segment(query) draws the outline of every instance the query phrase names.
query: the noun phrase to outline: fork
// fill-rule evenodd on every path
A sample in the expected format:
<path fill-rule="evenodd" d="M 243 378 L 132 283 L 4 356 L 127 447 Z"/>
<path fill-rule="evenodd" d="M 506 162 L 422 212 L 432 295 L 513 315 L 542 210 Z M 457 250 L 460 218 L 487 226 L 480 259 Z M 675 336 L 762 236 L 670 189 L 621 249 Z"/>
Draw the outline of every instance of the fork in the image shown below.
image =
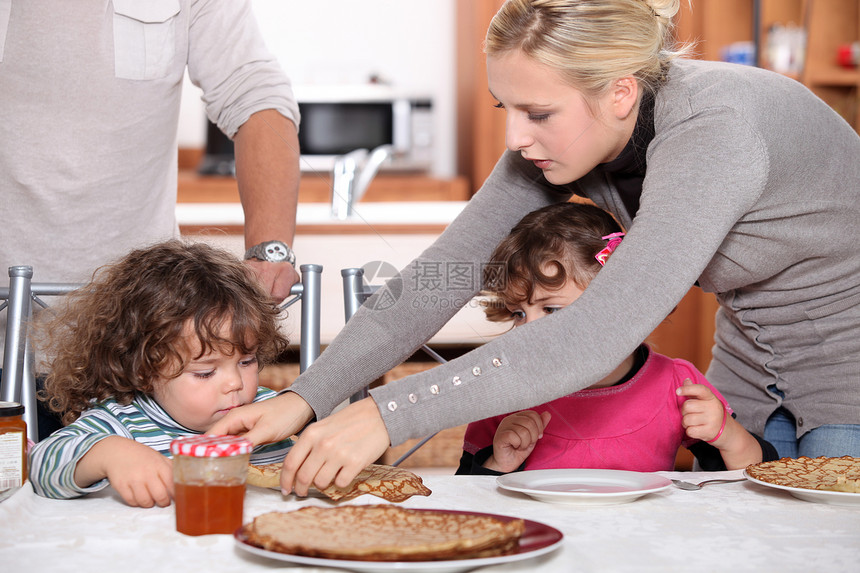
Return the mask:
<path fill-rule="evenodd" d="M 672 483 L 681 489 L 690 491 L 702 489 L 705 485 L 739 482 L 746 481 L 746 478 L 736 478 L 734 479 L 718 479 L 708 480 L 697 483 L 693 483 L 680 480 L 672 479 Z"/>

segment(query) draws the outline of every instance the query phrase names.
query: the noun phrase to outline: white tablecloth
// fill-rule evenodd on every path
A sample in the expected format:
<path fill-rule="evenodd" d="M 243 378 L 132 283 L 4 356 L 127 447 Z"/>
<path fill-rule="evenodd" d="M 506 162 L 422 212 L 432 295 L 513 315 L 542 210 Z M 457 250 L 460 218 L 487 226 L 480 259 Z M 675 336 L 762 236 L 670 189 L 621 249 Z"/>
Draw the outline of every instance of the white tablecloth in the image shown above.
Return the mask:
<path fill-rule="evenodd" d="M 560 549 L 535 559 L 485 568 L 480 571 L 615 572 L 739 572 L 860 572 L 860 506 L 834 506 L 798 500 L 786 492 L 746 482 L 710 486 L 698 491 L 684 491 L 673 487 L 626 504 L 610 506 L 583 506 L 547 503 L 498 489 L 494 477 L 429 475 L 423 479 L 433 493 L 428 497 L 415 497 L 402 504 L 406 507 L 467 510 L 516 516 L 544 523 L 562 531 L 565 537 Z M 294 566 L 243 552 L 229 535 L 190 537 L 175 532 L 174 507 L 145 509 L 127 507 L 110 489 L 77 500 L 51 500 L 37 497 L 28 484 L 0 504 L 0 571 L 9 573 L 111 571 L 156 573 L 247 572 L 273 569 L 308 572 L 333 570 Z M 247 488 L 245 521 L 267 511 L 296 509 L 305 505 L 333 505 L 325 499 L 284 497 L 278 491 Z M 668 477 L 681 477 L 695 481 L 715 477 L 739 477 L 739 471 L 720 474 L 661 472 Z M 366 495 L 347 503 L 381 503 L 380 499 Z"/>

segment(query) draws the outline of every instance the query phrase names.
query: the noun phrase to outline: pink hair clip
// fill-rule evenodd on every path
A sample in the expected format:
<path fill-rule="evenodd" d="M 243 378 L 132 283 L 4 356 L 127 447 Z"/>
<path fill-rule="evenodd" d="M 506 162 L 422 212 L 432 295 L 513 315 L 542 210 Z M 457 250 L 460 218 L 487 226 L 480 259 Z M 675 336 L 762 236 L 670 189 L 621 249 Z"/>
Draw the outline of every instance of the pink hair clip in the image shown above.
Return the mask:
<path fill-rule="evenodd" d="M 604 240 L 607 240 L 607 245 L 599 252 L 595 255 L 595 259 L 599 262 L 601 266 L 604 266 L 608 258 L 614 251 L 621 242 L 625 234 L 623 231 L 600 237 Z"/>

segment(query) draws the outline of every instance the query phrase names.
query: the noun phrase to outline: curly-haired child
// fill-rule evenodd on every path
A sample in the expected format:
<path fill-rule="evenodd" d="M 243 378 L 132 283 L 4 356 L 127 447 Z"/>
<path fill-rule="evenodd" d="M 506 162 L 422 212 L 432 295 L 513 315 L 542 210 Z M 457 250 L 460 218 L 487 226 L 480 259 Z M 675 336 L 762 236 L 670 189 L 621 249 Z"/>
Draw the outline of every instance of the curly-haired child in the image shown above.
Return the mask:
<path fill-rule="evenodd" d="M 590 387 L 531 409 L 469 423 L 464 440 L 464 450 L 457 473 L 498 474 L 524 469 L 592 468 L 646 471 L 672 470 L 679 446 L 687 446 L 705 470 L 735 469 L 779 457 L 771 444 L 749 433 L 735 418 L 727 402 L 691 363 L 660 355 L 643 343 L 603 379 Z M 510 321 L 517 328 L 562 310 L 582 295 L 625 235 L 612 215 L 592 205 L 564 203 L 544 207 L 525 216 L 494 250 L 484 274 L 487 319 L 494 321 Z M 564 355 L 544 359 L 570 360 Z"/>
<path fill-rule="evenodd" d="M 258 387 L 258 373 L 263 364 L 273 361 L 289 344 L 278 328 L 278 308 L 234 255 L 204 244 L 172 240 L 130 252 L 116 263 L 98 269 L 91 282 L 68 296 L 51 317 L 38 326 L 42 344 L 51 358 L 44 390 L 39 397 L 68 424 L 34 446 L 30 454 L 30 479 L 37 494 L 53 498 L 73 498 L 112 486 L 129 506 L 169 506 L 173 493 L 170 443 L 175 437 L 204 433 L 233 408 L 273 396 L 275 391 Z M 255 448 L 251 458 L 253 464 L 281 461 L 293 443 L 289 439 Z"/>

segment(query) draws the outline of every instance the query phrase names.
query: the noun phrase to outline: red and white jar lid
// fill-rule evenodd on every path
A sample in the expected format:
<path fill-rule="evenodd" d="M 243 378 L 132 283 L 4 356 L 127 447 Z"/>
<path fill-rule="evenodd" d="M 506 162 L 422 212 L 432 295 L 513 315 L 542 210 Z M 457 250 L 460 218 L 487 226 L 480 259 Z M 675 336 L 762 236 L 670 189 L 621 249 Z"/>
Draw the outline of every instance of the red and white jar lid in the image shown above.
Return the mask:
<path fill-rule="evenodd" d="M 254 445 L 244 437 L 227 435 L 222 436 L 202 435 L 179 437 L 171 441 L 170 450 L 173 455 L 182 455 L 196 457 L 225 457 L 251 453 Z"/>

